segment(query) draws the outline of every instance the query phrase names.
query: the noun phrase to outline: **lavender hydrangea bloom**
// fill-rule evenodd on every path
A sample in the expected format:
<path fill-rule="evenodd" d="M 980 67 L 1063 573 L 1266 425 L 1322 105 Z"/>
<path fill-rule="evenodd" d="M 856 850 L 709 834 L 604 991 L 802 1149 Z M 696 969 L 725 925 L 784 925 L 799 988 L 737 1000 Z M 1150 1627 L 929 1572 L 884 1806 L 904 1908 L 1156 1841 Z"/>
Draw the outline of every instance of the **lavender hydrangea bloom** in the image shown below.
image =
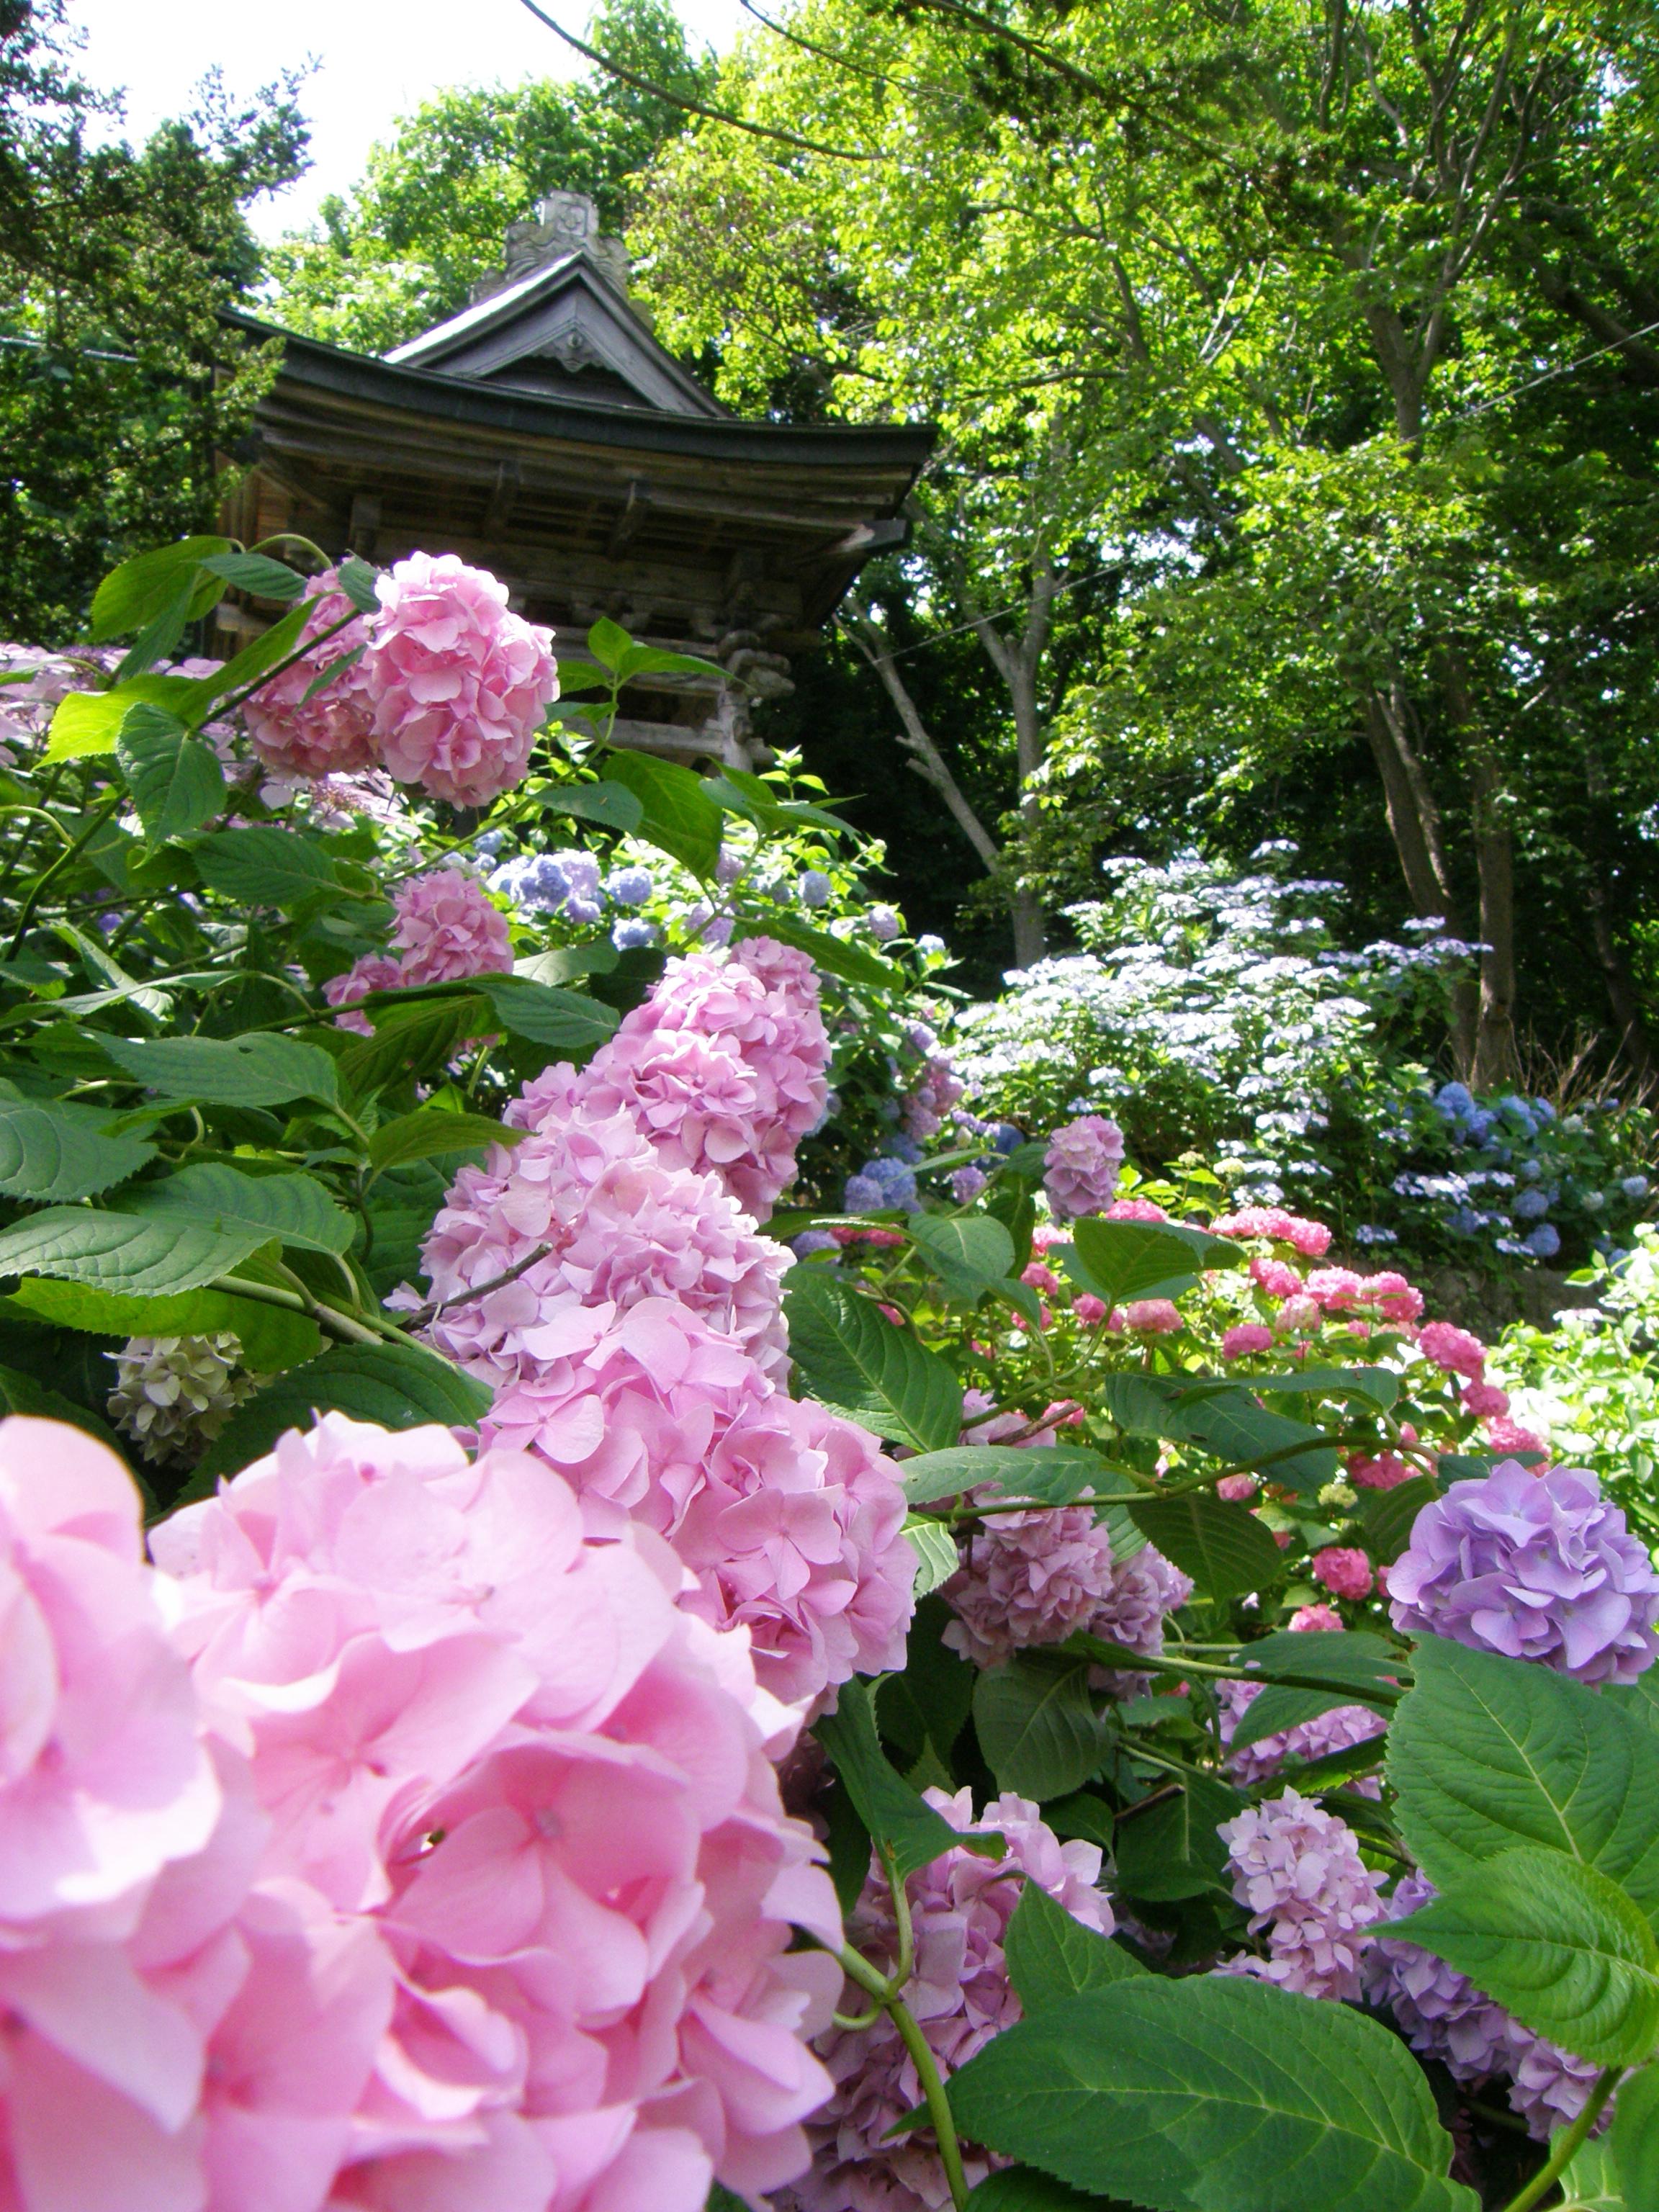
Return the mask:
<path fill-rule="evenodd" d="M 958 1205 L 969 1205 L 986 1187 L 988 1178 L 981 1169 L 971 1164 L 952 1171 L 950 1179 L 953 1200 Z"/>
<path fill-rule="evenodd" d="M 657 941 L 659 934 L 657 926 L 647 918 L 637 915 L 629 915 L 621 919 L 614 925 L 611 933 L 612 942 L 619 951 L 649 946 Z"/>
<path fill-rule="evenodd" d="M 1261 1684 L 1234 1680 L 1218 1685 L 1222 1741 L 1229 1748 L 1228 1768 L 1234 1780 L 1245 1789 L 1277 1773 L 1286 1759 L 1310 1761 L 1376 1738 L 1386 1731 L 1384 1717 L 1357 1704 L 1338 1707 L 1281 1731 L 1258 1738 L 1233 1753 L 1230 1748 L 1243 1715 L 1261 1693 Z M 1370 1784 L 1365 1794 L 1373 1794 L 1378 1786 L 1371 1777 L 1364 1779 Z"/>
<path fill-rule="evenodd" d="M 612 900 L 617 903 L 629 907 L 638 907 L 651 896 L 654 885 L 651 872 L 643 866 L 633 866 L 614 872 L 605 881 L 605 888 Z"/>
<path fill-rule="evenodd" d="M 982 1668 L 999 1665 L 1018 1650 L 1059 1643 L 1080 1628 L 1152 1656 L 1162 1651 L 1164 1617 L 1191 1596 L 1192 1583 L 1149 1544 L 1126 1561 L 1115 1559 L 1109 1531 L 1087 1505 L 997 1516 L 966 1543 L 962 1567 L 942 1588 L 956 1617 L 945 1629 L 945 1644 Z M 994 1484 L 973 1494 L 994 1498 L 1003 1494 Z"/>
<path fill-rule="evenodd" d="M 1124 1154 L 1123 1134 L 1115 1124 L 1098 1115 L 1084 1115 L 1057 1130 L 1051 1138 L 1045 1154 L 1044 1187 L 1056 1218 L 1066 1219 L 1103 1211 L 1115 1194 Z"/>
<path fill-rule="evenodd" d="M 1345 1823 L 1291 1789 L 1248 1810 L 1217 1831 L 1228 1845 L 1235 1898 L 1250 1909 L 1250 1931 L 1267 1934 L 1268 1956 L 1231 1960 L 1223 1971 L 1253 1974 L 1300 1995 L 1350 2000 L 1358 1997 L 1364 1931 L 1383 1915 L 1379 1893 L 1385 1878 L 1364 1868 L 1356 1837 Z"/>
<path fill-rule="evenodd" d="M 551 854 L 529 853 L 514 857 L 495 871 L 488 880 L 490 890 L 507 896 L 520 908 L 563 913 L 568 921 L 588 925 L 600 919 L 603 901 L 599 866 L 592 855 L 577 849 Z"/>
<path fill-rule="evenodd" d="M 917 1210 L 920 1205 L 915 1174 L 902 1160 L 889 1156 L 879 1156 L 866 1162 L 860 1171 L 848 1180 L 843 1194 L 843 1211 L 849 1213 L 881 1211 L 898 1208 L 910 1212 Z"/>
<path fill-rule="evenodd" d="M 1587 1470 L 1559 1467 L 1540 1476 L 1506 1460 L 1485 1478 L 1458 1482 L 1417 1516 L 1408 1548 L 1389 1572 L 1392 1620 L 1401 1631 L 1437 1633 L 1470 1646 L 1540 1662 L 1589 1683 L 1632 1681 L 1659 1656 L 1659 1580 L 1644 1546 L 1628 1532 L 1622 1511 L 1602 1499 L 1596 1477 Z"/>
<path fill-rule="evenodd" d="M 890 943 L 899 935 L 900 923 L 896 911 L 890 906 L 883 904 L 871 908 L 866 917 L 866 927 L 878 943 Z"/>
<path fill-rule="evenodd" d="M 796 885 L 800 903 L 811 909 L 825 906 L 832 897 L 834 887 L 830 878 L 822 871 L 810 870 L 802 872 Z"/>

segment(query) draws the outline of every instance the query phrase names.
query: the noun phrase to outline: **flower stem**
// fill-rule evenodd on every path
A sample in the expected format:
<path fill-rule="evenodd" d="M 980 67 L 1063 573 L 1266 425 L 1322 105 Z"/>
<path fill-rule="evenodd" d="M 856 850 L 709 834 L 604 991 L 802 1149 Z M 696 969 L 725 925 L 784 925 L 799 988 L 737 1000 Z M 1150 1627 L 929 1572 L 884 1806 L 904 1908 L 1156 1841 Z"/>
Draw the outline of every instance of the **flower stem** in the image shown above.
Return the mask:
<path fill-rule="evenodd" d="M 1601 2071 L 1582 2112 L 1571 2125 L 1555 2138 L 1545 2163 L 1504 2208 L 1503 2212 L 1529 2212 L 1561 2175 L 1589 2136 L 1626 2069 L 1613 2065 Z"/>
<path fill-rule="evenodd" d="M 900 1997 L 889 1996 L 885 2005 L 915 2065 L 934 2131 L 954 2212 L 964 2212 L 969 2195 L 959 2143 L 945 2087 L 934 2056 L 914 2016 Z"/>

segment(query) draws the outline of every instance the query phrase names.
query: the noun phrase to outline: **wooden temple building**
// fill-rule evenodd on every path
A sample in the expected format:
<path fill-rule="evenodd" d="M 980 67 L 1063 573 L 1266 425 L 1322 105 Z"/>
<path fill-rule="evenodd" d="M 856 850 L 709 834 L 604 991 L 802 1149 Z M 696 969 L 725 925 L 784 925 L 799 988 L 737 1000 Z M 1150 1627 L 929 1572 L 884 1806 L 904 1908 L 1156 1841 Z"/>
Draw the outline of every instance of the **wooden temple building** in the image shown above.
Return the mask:
<path fill-rule="evenodd" d="M 627 295 L 627 264 L 620 241 L 601 237 L 592 201 L 557 193 L 508 234 L 506 270 L 477 288 L 469 307 L 381 359 L 286 333 L 283 365 L 236 459 L 252 465 L 226 507 L 224 527 L 250 545 L 284 528 L 301 532 L 335 556 L 352 550 L 384 566 L 413 550 L 454 553 L 502 577 L 520 612 L 553 630 L 561 657 L 580 654 L 587 627 L 607 615 L 642 641 L 716 661 L 724 678 L 659 676 L 629 687 L 617 740 L 684 760 L 708 755 L 743 766 L 757 757 L 750 717 L 755 702 L 787 691 L 789 656 L 811 647 L 865 561 L 905 541 L 902 505 L 934 440 L 927 427 L 792 427 L 734 417 L 666 352 Z M 255 619 L 227 605 L 229 626 Z"/>

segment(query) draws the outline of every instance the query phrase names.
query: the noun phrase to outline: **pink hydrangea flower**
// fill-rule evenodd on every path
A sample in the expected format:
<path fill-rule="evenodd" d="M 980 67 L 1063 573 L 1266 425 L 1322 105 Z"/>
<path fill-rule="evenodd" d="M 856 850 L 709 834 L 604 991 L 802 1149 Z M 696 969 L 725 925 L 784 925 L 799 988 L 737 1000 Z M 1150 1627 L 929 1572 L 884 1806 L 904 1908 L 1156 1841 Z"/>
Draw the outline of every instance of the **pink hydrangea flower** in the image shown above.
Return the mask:
<path fill-rule="evenodd" d="M 1172 1334 L 1184 1328 L 1183 1317 L 1173 1302 L 1165 1297 L 1132 1302 L 1121 1310 L 1122 1325 L 1132 1331 L 1154 1334 Z"/>
<path fill-rule="evenodd" d="M 1019 1279 L 1024 1283 L 1050 1296 L 1057 1294 L 1062 1287 L 1060 1279 L 1049 1268 L 1034 1259 L 1021 1272 Z"/>
<path fill-rule="evenodd" d="M 1496 1386 L 1481 1382 L 1466 1383 L 1459 1394 L 1465 1410 L 1482 1420 L 1501 1417 L 1508 1413 L 1510 1402 L 1507 1393 Z"/>
<path fill-rule="evenodd" d="M 550 631 L 530 625 L 508 611 L 507 586 L 450 554 L 434 558 L 418 551 L 396 565 L 376 586 L 381 605 L 362 667 L 374 701 L 375 743 L 381 760 L 398 782 L 420 784 L 433 796 L 460 807 L 482 807 L 519 782 L 526 772 L 534 738 L 558 692 Z"/>
<path fill-rule="evenodd" d="M 1282 1333 L 1299 1334 L 1315 1332 L 1322 1326 L 1324 1311 L 1315 1298 L 1305 1295 L 1296 1295 L 1286 1299 L 1276 1316 L 1277 1326 Z"/>
<path fill-rule="evenodd" d="M 1115 1123 L 1098 1115 L 1083 1115 L 1054 1132 L 1046 1149 L 1044 1188 L 1055 1216 L 1063 1220 L 1100 1212 L 1111 1201 L 1121 1172 L 1124 1154 L 1124 1136 Z"/>
<path fill-rule="evenodd" d="M 771 1693 L 805 1710 L 854 1673 L 875 1674 L 902 1664 L 916 1561 L 902 1530 L 905 1505 L 896 1468 L 866 1432 L 810 1401 L 795 1401 L 772 1388 L 743 1350 L 676 1300 L 649 1297 L 622 1313 L 609 1304 L 557 1310 L 523 1338 L 530 1357 L 518 1379 L 501 1389 L 481 1431 L 482 1439 L 531 1453 L 559 1470 L 581 1497 L 590 1528 L 621 1531 L 632 1520 L 665 1536 L 695 1580 L 682 1595 L 685 1607 L 720 1626 L 738 1621 L 750 1631 L 757 1674 Z"/>
<path fill-rule="evenodd" d="M 477 881 L 456 869 L 439 868 L 405 882 L 393 893 L 397 922 L 391 943 L 400 954 L 401 981 L 407 985 L 431 984 L 513 970 L 513 958 L 507 921 Z"/>
<path fill-rule="evenodd" d="M 1423 1294 L 1395 1271 L 1384 1271 L 1364 1279 L 1361 1287 L 1364 1303 L 1380 1308 L 1385 1318 L 1406 1326 L 1413 1323 L 1420 1317 L 1425 1304 Z"/>
<path fill-rule="evenodd" d="M 1247 1743 L 1236 1753 L 1229 1749 L 1228 1765 L 1232 1778 L 1246 1790 L 1277 1773 L 1286 1761 L 1310 1761 L 1384 1735 L 1387 1724 L 1381 1716 L 1361 1705 L 1352 1705 L 1334 1708 L 1309 1720 Z M 1230 1748 L 1242 1717 L 1261 1693 L 1261 1684 L 1233 1680 L 1218 1685 L 1218 1694 L 1222 1742 Z M 1305 1620 L 1303 1614 L 1328 1612 L 1328 1607 L 1310 1607 L 1292 1618 L 1291 1628 L 1340 1629 L 1344 1624 L 1333 1613 L 1328 1621 Z"/>
<path fill-rule="evenodd" d="M 1218 1218 L 1210 1224 L 1212 1235 L 1242 1238 L 1265 1237 L 1289 1244 L 1305 1258 L 1322 1258 L 1330 1245 L 1331 1231 L 1327 1225 L 1294 1215 L 1279 1206 L 1249 1206 Z"/>
<path fill-rule="evenodd" d="M 1074 1296 L 1072 1308 L 1074 1316 L 1086 1326 L 1093 1327 L 1108 1321 L 1109 1310 L 1104 1301 L 1091 1293 L 1084 1292 Z"/>
<path fill-rule="evenodd" d="M 319 676 L 367 645 L 369 632 L 361 615 L 319 645 L 311 641 L 354 611 L 353 603 L 338 586 L 337 569 L 331 568 L 307 581 L 303 597 L 311 605 L 299 641 L 311 647 L 300 660 L 270 679 L 245 702 L 242 712 L 250 739 L 261 763 L 277 775 L 311 781 L 332 773 L 358 770 L 374 766 L 374 694 L 362 658 L 339 672 L 313 698 L 304 696 Z"/>
<path fill-rule="evenodd" d="M 1304 1279 L 1304 1293 L 1316 1299 L 1326 1311 L 1344 1312 L 1362 1299 L 1364 1287 L 1361 1277 L 1352 1270 L 1340 1267 L 1328 1267 L 1310 1270 Z"/>
<path fill-rule="evenodd" d="M 1315 1578 L 1338 1597 L 1353 1601 L 1362 1600 L 1370 1594 L 1374 1579 L 1371 1563 L 1362 1548 L 1331 1545 L 1315 1552 L 1309 1564 Z"/>
<path fill-rule="evenodd" d="M 1352 1456 L 1346 1463 L 1348 1480 L 1358 1487 L 1381 1490 L 1391 1489 L 1413 1478 L 1413 1470 L 1407 1462 L 1393 1453 L 1384 1452 L 1374 1457 Z"/>
<path fill-rule="evenodd" d="M 388 1433 L 332 1414 L 155 1533 L 155 1550 L 179 1582 L 179 1644 L 192 1659 L 198 1692 L 226 1736 L 246 1749 L 269 1830 L 260 1861 L 268 1891 L 316 1917 L 322 1952 L 296 1947 L 294 1918 L 260 1923 L 247 2004 L 224 2015 L 218 2073 L 254 2106 L 221 2164 L 227 2206 L 258 2212 L 271 2203 L 264 2161 L 289 2147 L 316 2170 L 284 2203 L 399 2212 L 416 2203 L 652 2205 L 653 2212 L 701 2212 L 713 2177 L 748 2197 L 781 2185 L 806 2163 L 801 2123 L 830 2087 L 802 2040 L 824 2024 L 838 1978 L 829 1960 L 790 1949 L 792 1922 L 833 1943 L 838 1919 L 808 1831 L 783 1816 L 766 1747 L 788 1739 L 779 1708 L 757 1687 L 740 1637 L 717 1637 L 671 1602 L 678 1571 L 647 1534 L 587 1539 L 576 1498 L 545 1466 L 498 1450 L 472 1463 L 445 1430 Z M 344 2063 L 337 2014 L 364 1990 L 385 2003 L 363 2068 Z M 353 1940 L 373 1946 L 368 1962 L 337 1954 Z"/>
<path fill-rule="evenodd" d="M 915 1934 L 915 1968 L 905 2000 L 947 2079 L 1022 2012 L 1008 1979 L 1004 1948 L 1006 1929 L 1025 1881 L 1035 1881 L 1085 1927 L 1109 1935 L 1114 1925 L 1110 1903 L 1097 1886 L 1102 1856 L 1097 1847 L 1080 1841 L 1059 1842 L 1030 1802 L 1004 1794 L 974 1820 L 970 1793 L 928 1789 L 925 1798 L 954 1828 L 1000 1832 L 1009 1847 L 1000 1861 L 957 1847 L 908 1877 L 906 1886 Z M 888 2016 L 883 2014 L 867 2029 L 832 2029 L 817 2045 L 836 2086 L 833 2100 L 808 2126 L 815 2153 L 811 2172 L 776 2205 L 799 2212 L 949 2212 L 950 2192 L 929 2132 L 915 2130 L 889 2140 L 887 2129 L 922 2100 L 914 2063 Z M 897 1932 L 886 1883 L 875 1862 L 848 1925 L 848 1942 L 876 1964 L 891 1966 L 897 1954 Z M 976 2184 L 989 2169 L 986 2160 L 969 2156 L 968 2178 Z M 861 2011 L 864 2001 L 849 1986 L 845 2006 Z"/>
<path fill-rule="evenodd" d="M 1293 1632 L 1341 1632 L 1346 1626 L 1334 1608 L 1321 1601 L 1295 1609 L 1287 1626 Z"/>
<path fill-rule="evenodd" d="M 1487 1418 L 1483 1424 L 1487 1440 L 1495 1450 L 1511 1453 L 1531 1452 L 1548 1455 L 1551 1448 L 1547 1439 L 1541 1434 L 1518 1423 L 1506 1414 Z"/>
<path fill-rule="evenodd" d="M 1436 1322 L 1424 1325 L 1418 1336 L 1419 1347 L 1427 1359 L 1448 1372 L 1463 1375 L 1472 1382 L 1480 1383 L 1484 1377 L 1486 1351 L 1479 1339 L 1448 1322 Z"/>
<path fill-rule="evenodd" d="M 1216 1486 L 1218 1495 L 1226 1502 L 1242 1502 L 1255 1497 L 1259 1487 L 1259 1478 L 1247 1473 L 1221 1477 Z"/>
<path fill-rule="evenodd" d="M 1152 1656 L 1162 1651 L 1164 1617 L 1188 1601 L 1191 1582 L 1150 1545 L 1124 1560 L 1114 1559 L 1109 1529 L 1096 1521 L 1092 1506 L 1077 1506 L 992 1516 L 963 1547 L 962 1567 L 942 1588 L 956 1617 L 945 1629 L 945 1642 L 981 1668 L 999 1665 L 1019 1648 L 1060 1643 L 1080 1628 Z M 971 1494 L 992 1498 L 1002 1493 L 992 1484 Z"/>
<path fill-rule="evenodd" d="M 1220 1349 L 1223 1358 L 1231 1360 L 1239 1358 L 1271 1349 L 1274 1340 L 1272 1329 L 1258 1323 L 1242 1323 L 1231 1328 L 1222 1335 Z"/>
<path fill-rule="evenodd" d="M 1250 1910 L 1250 1932 L 1267 1935 L 1267 1956 L 1230 1961 L 1231 1971 L 1250 1972 L 1300 1995 L 1352 2001 L 1359 1996 L 1359 1970 L 1368 1929 L 1384 1915 L 1379 1895 L 1385 1877 L 1364 1869 L 1353 1833 L 1346 1825 L 1291 1789 L 1223 1824 L 1218 1832 L 1228 1845 L 1235 1898 Z"/>
<path fill-rule="evenodd" d="M 1103 1218 L 1109 1220 L 1128 1220 L 1151 1224 L 1169 1221 L 1170 1216 L 1164 1208 L 1147 1200 L 1137 1198 L 1127 1198 L 1115 1200 L 1104 1209 Z"/>
<path fill-rule="evenodd" d="M 514 1148 L 498 1148 L 485 1166 L 462 1168 L 422 1248 L 422 1268 L 443 1310 L 430 1329 L 433 1342 L 471 1372 L 498 1387 L 538 1373 L 539 1334 L 566 1308 L 610 1304 L 622 1311 L 646 1298 L 673 1298 L 743 1348 L 769 1376 L 781 1382 L 789 1369 L 780 1291 L 793 1255 L 758 1232 L 716 1177 L 668 1166 L 627 1115 L 602 1115 L 572 1100 Z M 494 1282 L 545 1246 L 545 1256 L 478 1301 L 465 1298 L 470 1286 Z"/>
<path fill-rule="evenodd" d="M 1295 1269 L 1281 1260 L 1255 1255 L 1249 1262 L 1248 1272 L 1259 1288 L 1269 1297 L 1279 1300 L 1297 1297 L 1302 1290 L 1302 1278 Z"/>
<path fill-rule="evenodd" d="M 330 979 L 322 986 L 325 998 L 330 1005 L 349 1008 L 372 992 L 396 988 L 406 981 L 401 962 L 388 954 L 363 955 L 345 973 Z M 374 1035 L 374 1025 L 365 1014 L 345 1012 L 337 1016 L 336 1026 L 364 1036 Z"/>

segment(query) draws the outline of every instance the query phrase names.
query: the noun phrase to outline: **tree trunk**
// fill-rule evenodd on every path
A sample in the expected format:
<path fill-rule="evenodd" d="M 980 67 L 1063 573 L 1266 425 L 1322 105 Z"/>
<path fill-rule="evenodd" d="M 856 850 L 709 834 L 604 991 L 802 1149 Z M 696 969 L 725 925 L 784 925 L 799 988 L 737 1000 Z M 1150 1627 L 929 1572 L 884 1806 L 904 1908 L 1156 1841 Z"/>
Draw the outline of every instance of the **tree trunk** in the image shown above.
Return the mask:
<path fill-rule="evenodd" d="M 1585 896 L 1595 949 L 1620 1035 L 1620 1045 L 1646 1093 L 1659 1075 L 1659 1066 L 1629 967 L 1614 931 L 1607 860 L 1609 801 L 1604 765 L 1593 738 L 1584 742 L 1585 778 L 1589 805 L 1589 834 L 1587 841 Z"/>
<path fill-rule="evenodd" d="M 854 607 L 850 629 L 855 644 L 878 677 L 897 711 L 901 724 L 900 743 L 913 757 L 907 764 L 938 791 L 988 874 L 997 873 L 1001 856 L 999 848 L 972 808 L 939 748 L 928 732 L 896 666 L 886 635 L 866 611 Z"/>
<path fill-rule="evenodd" d="M 1440 655 L 1440 669 L 1450 716 L 1463 737 L 1468 763 L 1474 846 L 1478 875 L 1481 939 L 1480 1006 L 1472 1081 L 1480 1088 L 1494 1088 L 1513 1079 L 1517 1066 L 1514 1021 L 1516 986 L 1515 948 L 1514 860 L 1510 804 L 1491 738 L 1482 726 L 1457 647 L 1449 645 Z"/>

